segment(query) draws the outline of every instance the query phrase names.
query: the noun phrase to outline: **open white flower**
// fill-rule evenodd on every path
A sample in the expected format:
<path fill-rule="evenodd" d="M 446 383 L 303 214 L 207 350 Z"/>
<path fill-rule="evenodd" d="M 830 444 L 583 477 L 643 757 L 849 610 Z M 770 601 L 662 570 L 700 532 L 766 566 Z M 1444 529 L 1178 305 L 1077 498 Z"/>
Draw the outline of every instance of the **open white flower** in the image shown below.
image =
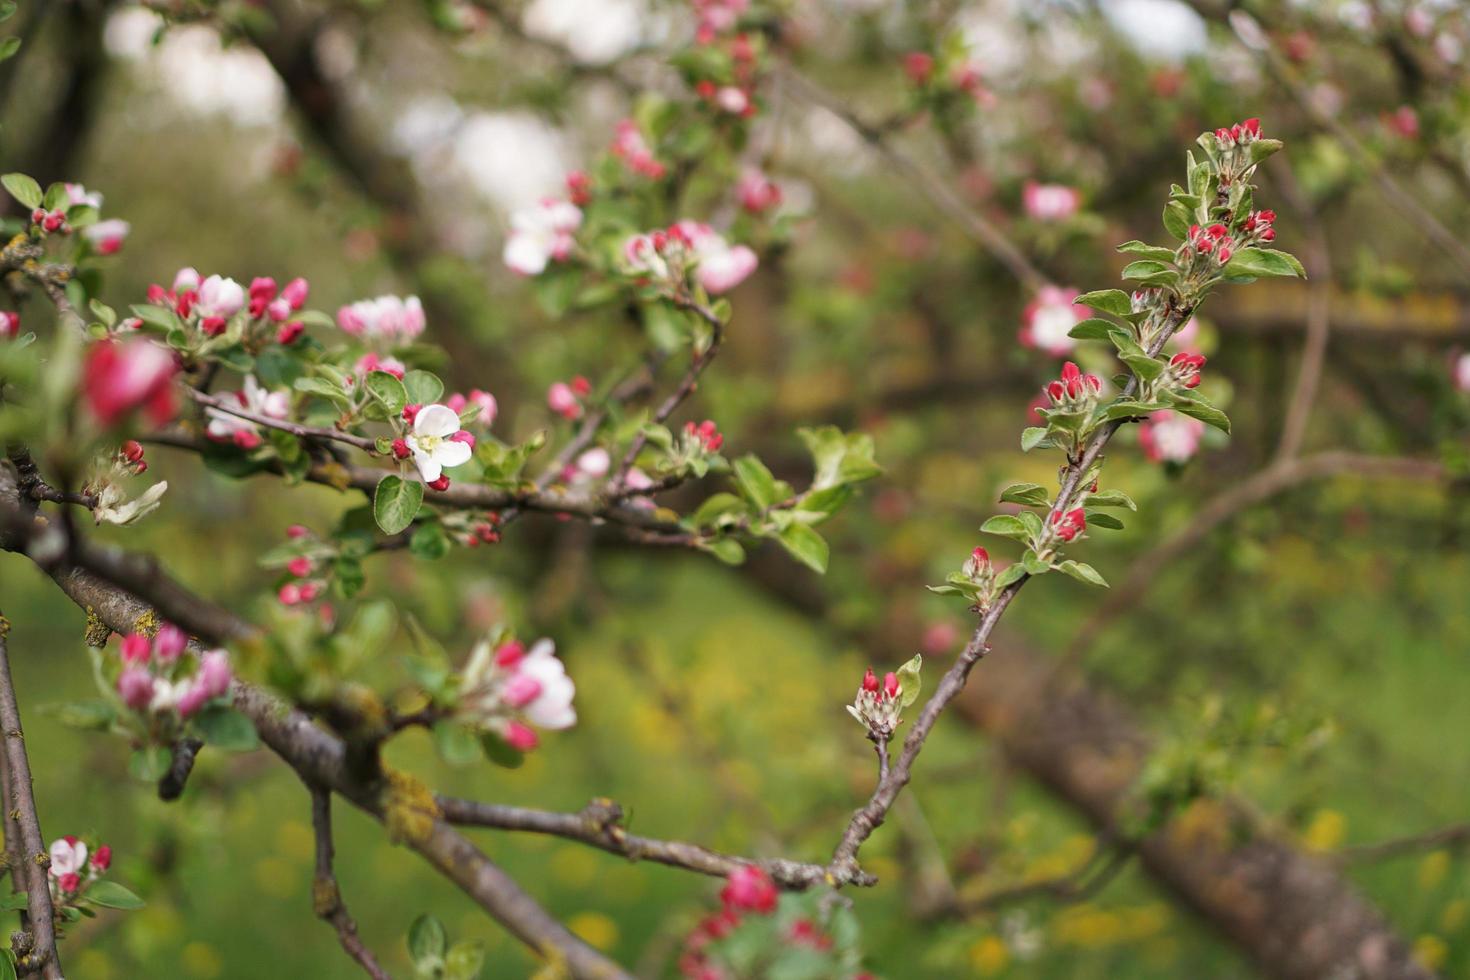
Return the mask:
<path fill-rule="evenodd" d="M 73 837 L 64 837 L 53 841 L 49 849 L 51 862 L 50 871 L 52 876 L 57 877 L 72 873 L 80 873 L 86 862 L 88 849 L 85 843 Z"/>
<path fill-rule="evenodd" d="M 511 232 L 505 243 L 502 257 L 505 264 L 518 274 L 532 276 L 542 273 L 551 260 L 561 261 L 569 256 L 574 246 L 574 234 L 582 223 L 582 211 L 572 203 L 547 198 L 532 207 L 516 211 L 511 217 Z"/>
<path fill-rule="evenodd" d="M 453 438 L 460 430 L 459 415 L 445 405 L 435 404 L 421 408 L 414 419 L 412 434 L 406 437 L 416 467 L 425 483 L 433 483 L 441 477 L 443 469 L 458 466 L 468 461 L 472 454 L 471 445 Z"/>
<path fill-rule="evenodd" d="M 575 693 L 575 685 L 566 672 L 564 664 L 556 657 L 554 643 L 549 639 L 542 639 L 533 645 L 517 667 L 517 674 L 533 678 L 540 686 L 540 693 L 521 709 L 527 721 L 538 727 L 550 730 L 567 729 L 576 723 L 576 713 L 572 703 Z"/>
<path fill-rule="evenodd" d="M 228 400 L 232 399 L 244 410 L 254 414 L 271 418 L 284 419 L 288 417 L 290 405 L 290 395 L 285 391 L 273 392 L 262 387 L 251 374 L 244 378 L 242 390 L 221 396 Z M 207 434 L 217 439 L 234 441 L 241 444 L 250 443 L 259 445 L 259 434 L 257 424 L 214 407 L 207 407 L 206 414 L 210 420 L 207 427 Z M 241 439 L 242 434 L 248 438 Z"/>
<path fill-rule="evenodd" d="M 246 296 L 244 288 L 233 279 L 222 277 L 216 274 L 205 279 L 198 288 L 198 298 L 194 310 L 203 318 L 213 317 L 230 318 L 245 305 Z"/>
<path fill-rule="evenodd" d="M 165 480 L 150 487 L 137 498 L 129 500 L 124 490 L 115 484 L 109 483 L 98 494 L 97 502 L 93 509 L 95 522 L 99 525 L 104 523 L 126 525 L 136 521 L 157 509 L 169 485 Z"/>

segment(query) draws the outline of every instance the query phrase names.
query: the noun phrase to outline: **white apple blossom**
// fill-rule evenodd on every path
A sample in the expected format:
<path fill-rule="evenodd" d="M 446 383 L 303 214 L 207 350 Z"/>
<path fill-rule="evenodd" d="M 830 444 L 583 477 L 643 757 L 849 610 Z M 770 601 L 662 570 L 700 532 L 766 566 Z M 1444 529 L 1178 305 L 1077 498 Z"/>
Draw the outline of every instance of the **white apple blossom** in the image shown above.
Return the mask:
<path fill-rule="evenodd" d="M 83 228 L 81 233 L 93 246 L 99 254 L 108 255 L 117 252 L 130 233 L 131 227 L 129 222 L 119 219 L 109 219 Z"/>
<path fill-rule="evenodd" d="M 411 451 L 414 463 L 425 483 L 432 483 L 440 479 L 443 469 L 461 465 L 469 460 L 472 454 L 471 446 L 466 442 L 458 441 L 454 437 L 460 430 L 459 415 L 445 405 L 435 404 L 425 406 L 418 411 L 413 423 L 413 432 L 405 439 Z"/>
<path fill-rule="evenodd" d="M 284 419 L 288 417 L 290 405 L 290 395 L 285 391 L 271 391 L 262 387 L 251 374 L 244 378 L 242 390 L 221 396 L 227 400 L 233 399 L 243 410 L 269 418 Z M 210 420 L 207 427 L 207 434 L 217 439 L 234 441 L 238 444 L 251 443 L 259 445 L 259 430 L 256 423 L 213 407 L 207 407 L 206 414 Z"/>
<path fill-rule="evenodd" d="M 735 287 L 756 270 L 758 259 L 754 251 L 745 245 L 731 245 L 707 224 L 686 220 L 675 225 L 685 236 L 698 263 L 695 273 L 700 285 L 711 294 L 719 294 Z"/>
<path fill-rule="evenodd" d="M 50 874 L 54 877 L 60 877 L 65 874 L 80 873 L 86 864 L 88 849 L 85 843 L 73 837 L 65 837 L 54 840 L 48 849 L 51 861 Z"/>
<path fill-rule="evenodd" d="M 511 217 L 511 232 L 505 243 L 502 257 L 505 265 L 520 275 L 532 276 L 540 274 L 552 260 L 562 261 L 570 255 L 574 245 L 574 234 L 581 224 L 583 215 L 579 208 L 569 202 L 552 199 L 544 199 L 534 206 L 516 211 Z"/>
<path fill-rule="evenodd" d="M 166 480 L 152 486 L 137 498 L 129 500 L 124 490 L 115 484 L 109 483 L 98 492 L 97 501 L 93 508 L 95 523 L 102 524 L 129 525 L 157 509 L 168 487 Z"/>
<path fill-rule="evenodd" d="M 1470 353 L 1463 353 L 1457 358 L 1454 370 L 1454 380 L 1458 389 L 1464 392 L 1470 392 Z"/>
<path fill-rule="evenodd" d="M 235 314 L 245 305 L 246 297 L 244 288 L 232 279 L 215 274 L 208 277 L 198 286 L 198 299 L 194 309 L 200 317 L 219 317 L 227 319 Z"/>
<path fill-rule="evenodd" d="M 373 299 L 363 300 L 341 307 L 337 313 L 338 326 L 349 335 L 392 340 L 411 340 L 423 332 L 426 322 L 421 302 L 417 296 L 403 298 L 392 295 L 383 295 Z"/>
<path fill-rule="evenodd" d="M 532 646 L 515 669 L 518 675 L 531 678 L 540 685 L 540 694 L 520 708 L 527 720 L 538 727 L 553 730 L 569 728 L 576 723 L 576 713 L 572 703 L 575 693 L 575 685 L 566 672 L 564 664 L 556 657 L 554 643 L 549 639 L 542 639 Z"/>
<path fill-rule="evenodd" d="M 103 203 L 103 195 L 99 192 L 89 192 L 82 184 L 68 183 L 65 186 L 69 206 L 85 205 L 100 209 Z"/>

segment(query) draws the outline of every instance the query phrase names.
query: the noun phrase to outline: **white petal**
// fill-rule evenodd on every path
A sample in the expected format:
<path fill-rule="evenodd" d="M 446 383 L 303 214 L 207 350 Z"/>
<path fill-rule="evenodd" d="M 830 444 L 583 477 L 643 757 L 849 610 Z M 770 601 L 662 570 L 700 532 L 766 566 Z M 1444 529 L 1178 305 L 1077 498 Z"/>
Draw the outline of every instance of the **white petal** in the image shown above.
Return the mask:
<path fill-rule="evenodd" d="M 436 448 L 433 455 L 442 468 L 450 468 L 461 465 L 468 461 L 473 453 L 468 444 L 456 441 L 444 441 Z"/>
<path fill-rule="evenodd" d="M 432 483 L 440 478 L 442 474 L 442 465 L 431 455 L 414 446 L 413 451 L 413 459 L 422 479 L 426 483 Z"/>
<path fill-rule="evenodd" d="M 414 423 L 414 433 L 420 436 L 428 436 L 447 437 L 460 429 L 459 415 L 445 405 L 435 404 L 423 407 L 418 413 Z"/>
<path fill-rule="evenodd" d="M 551 255 L 551 249 L 547 240 L 543 235 L 526 232 L 515 232 L 507 239 L 503 248 L 502 258 L 505 265 L 518 274 L 529 276 L 537 275 L 545 270 Z"/>

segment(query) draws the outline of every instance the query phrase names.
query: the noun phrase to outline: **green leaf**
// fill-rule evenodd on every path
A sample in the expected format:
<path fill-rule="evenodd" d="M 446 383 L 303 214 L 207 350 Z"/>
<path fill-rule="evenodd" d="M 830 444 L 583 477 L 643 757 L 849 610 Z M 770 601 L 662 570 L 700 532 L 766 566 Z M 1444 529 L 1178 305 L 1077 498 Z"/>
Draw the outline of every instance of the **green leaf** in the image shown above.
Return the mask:
<path fill-rule="evenodd" d="M 1027 452 L 1039 446 L 1046 441 L 1047 431 L 1045 427 L 1032 426 L 1024 429 L 1021 438 L 1021 447 L 1023 452 Z"/>
<path fill-rule="evenodd" d="M 1250 146 L 1250 155 L 1252 164 L 1257 164 L 1283 148 L 1283 141 L 1275 139 L 1264 138 L 1255 140 Z"/>
<path fill-rule="evenodd" d="M 483 942 L 476 940 L 463 940 L 451 947 L 445 959 L 444 980 L 476 980 L 481 974 L 486 956 L 486 951 Z"/>
<path fill-rule="evenodd" d="M 227 751 L 251 751 L 259 747 L 259 740 L 255 727 L 245 715 L 227 706 L 215 706 L 204 709 L 195 716 L 192 724 L 208 744 Z"/>
<path fill-rule="evenodd" d="M 410 956 L 416 967 L 423 968 L 430 963 L 442 963 L 447 948 L 447 936 L 444 926 L 435 916 L 424 914 L 417 917 L 410 926 L 408 937 L 408 948 Z"/>
<path fill-rule="evenodd" d="M 1050 571 L 1051 567 L 1049 563 L 1043 560 L 1029 549 L 1023 556 L 1021 564 L 1028 575 L 1038 576 Z"/>
<path fill-rule="evenodd" d="M 1141 380 L 1152 381 L 1161 375 L 1166 367 L 1163 361 L 1146 355 L 1126 354 L 1120 358 Z"/>
<path fill-rule="evenodd" d="M 1181 200 L 1171 200 L 1166 206 L 1163 212 L 1163 223 L 1167 231 L 1178 240 L 1183 241 L 1188 238 L 1189 228 L 1194 222 L 1193 215 L 1187 206 Z"/>
<path fill-rule="evenodd" d="M 1020 580 L 1026 573 L 1022 564 L 1018 562 L 1009 566 L 998 574 L 995 580 L 995 588 L 1002 589 Z"/>
<path fill-rule="evenodd" d="M 1228 434 L 1231 430 L 1228 417 L 1220 410 L 1199 400 L 1178 394 L 1172 394 L 1170 398 L 1174 409 L 1201 421 Z"/>
<path fill-rule="evenodd" d="M 1007 487 L 1000 496 L 1000 501 L 1020 504 L 1027 506 L 1047 506 L 1049 502 L 1048 492 L 1043 486 L 1032 483 L 1019 483 Z"/>
<path fill-rule="evenodd" d="M 0 901 L 0 910 L 14 911 L 19 910 L 24 910 L 28 908 L 28 895 L 24 892 L 7 894 Z"/>
<path fill-rule="evenodd" d="M 504 768 L 513 769 L 519 768 L 524 763 L 524 755 L 495 733 L 487 732 L 481 734 L 480 740 L 481 748 L 486 757 L 493 763 Z"/>
<path fill-rule="evenodd" d="M 1125 400 L 1112 403 L 1106 406 L 1103 413 L 1103 420 L 1109 421 L 1124 418 L 1130 418 L 1146 416 L 1159 407 L 1133 400 Z"/>
<path fill-rule="evenodd" d="M 104 879 L 94 882 L 88 886 L 82 896 L 84 900 L 101 907 L 125 910 L 135 910 L 144 908 L 146 903 L 138 896 L 126 887 L 113 881 Z"/>
<path fill-rule="evenodd" d="M 815 472 L 811 489 L 820 490 L 839 485 L 863 481 L 879 475 L 882 471 L 874 459 L 874 444 L 871 436 L 865 433 L 846 434 L 834 426 L 798 429 L 798 434 L 813 456 Z"/>
<path fill-rule="evenodd" d="M 387 534 L 396 534 L 409 526 L 417 515 L 424 497 L 424 485 L 416 481 L 406 480 L 395 474 L 385 475 L 375 488 L 373 509 L 374 517 L 380 529 Z"/>
<path fill-rule="evenodd" d="M 1130 510 L 1137 511 L 1137 506 L 1128 494 L 1120 490 L 1110 489 L 1091 494 L 1087 498 L 1086 502 L 1088 506 L 1108 507 L 1125 507 Z"/>
<path fill-rule="evenodd" d="M 745 559 L 745 551 L 740 542 L 732 538 L 721 538 L 699 545 L 702 549 L 712 554 L 723 563 L 734 566 L 742 564 Z"/>
<path fill-rule="evenodd" d="M 1106 588 L 1108 584 L 1099 573 L 1088 564 L 1067 559 L 1056 566 L 1058 570 L 1074 578 L 1089 584 Z"/>
<path fill-rule="evenodd" d="M 144 782 L 155 782 L 168 772 L 172 759 L 172 753 L 168 747 L 152 745 L 134 751 L 130 754 L 128 766 L 130 774 L 135 778 Z"/>
<path fill-rule="evenodd" d="M 326 398 L 344 410 L 350 409 L 352 405 L 352 400 L 341 387 L 326 379 L 313 377 L 302 377 L 295 380 L 293 384 L 294 389 L 301 392 Z"/>
<path fill-rule="evenodd" d="M 1305 278 L 1305 273 L 1300 263 L 1293 257 L 1277 250 L 1246 248 L 1235 253 L 1223 269 L 1224 276 L 1235 278 L 1255 278 L 1277 276 L 1289 276 Z"/>
<path fill-rule="evenodd" d="M 1174 250 L 1163 246 L 1155 246 L 1135 240 L 1123 244 L 1117 247 L 1118 252 L 1138 255 L 1144 258 L 1165 263 L 1173 263 L 1175 256 Z"/>
<path fill-rule="evenodd" d="M 455 766 L 468 766 L 480 760 L 482 756 L 480 741 L 476 734 L 460 724 L 445 719 L 434 724 L 432 731 L 433 739 L 437 750 L 444 761 Z"/>
<path fill-rule="evenodd" d="M 749 510 L 745 501 L 734 494 L 726 492 L 719 492 L 710 496 L 696 509 L 689 519 L 694 526 L 700 528 L 716 526 L 725 518 L 736 519 L 747 514 Z"/>
<path fill-rule="evenodd" d="M 1152 260 L 1140 260 L 1127 264 L 1121 274 L 1124 279 L 1151 281 L 1157 278 L 1174 275 L 1175 271 L 1172 266 L 1164 262 Z"/>
<path fill-rule="evenodd" d="M 781 530 L 778 540 L 792 556 L 820 574 L 824 574 L 827 568 L 829 555 L 829 546 L 820 534 L 805 524 L 791 523 Z"/>
<path fill-rule="evenodd" d="M 1098 318 L 1088 318 L 1078 323 L 1069 331 L 1068 336 L 1078 340 L 1105 340 L 1109 339 L 1110 332 L 1117 329 L 1117 325 L 1111 321 Z"/>
<path fill-rule="evenodd" d="M 59 722 L 68 727 L 81 730 L 103 731 L 110 727 L 116 716 L 116 710 L 112 703 L 98 699 L 89 699 L 52 706 L 48 706 L 42 710 L 55 716 Z"/>
<path fill-rule="evenodd" d="M 426 560 L 437 560 L 446 556 L 451 551 L 451 542 L 442 525 L 437 521 L 427 521 L 415 530 L 410 539 L 409 551 L 416 557 Z"/>
<path fill-rule="evenodd" d="M 381 402 L 390 416 L 399 416 L 407 403 L 407 393 L 404 383 L 391 374 L 381 371 L 372 371 L 367 375 L 366 386 L 371 395 Z"/>
<path fill-rule="evenodd" d="M 0 184 L 19 202 L 27 208 L 34 209 L 41 206 L 43 199 L 42 191 L 39 185 L 33 178 L 21 173 L 8 173 L 0 177 Z"/>
<path fill-rule="evenodd" d="M 1106 289 L 1089 292 L 1078 296 L 1073 300 L 1074 304 L 1089 306 L 1098 311 L 1112 314 L 1122 317 L 1132 312 L 1131 298 L 1128 293 L 1118 289 Z M 1125 268 L 1124 277 L 1129 278 Z"/>
<path fill-rule="evenodd" d="M 1121 530 L 1125 528 L 1121 520 L 1103 511 L 1094 511 L 1089 508 L 1084 508 L 1088 528 L 1095 527 L 1112 530 Z"/>
<path fill-rule="evenodd" d="M 407 401 L 422 405 L 437 403 L 443 394 L 444 388 L 442 381 L 432 373 L 420 370 L 408 371 L 402 382 L 406 392 Z"/>
<path fill-rule="evenodd" d="M 922 688 L 920 672 L 922 665 L 922 656 L 917 654 L 899 668 L 896 673 L 900 684 L 900 706 L 906 708 L 916 701 Z"/>
<path fill-rule="evenodd" d="M 734 461 L 733 466 L 737 483 L 743 495 L 759 509 L 767 509 L 780 501 L 780 497 L 775 478 L 761 460 L 753 454 L 749 454 Z"/>
<path fill-rule="evenodd" d="M 1029 543 L 1031 539 L 1031 532 L 1021 518 L 1013 515 L 995 515 L 988 519 L 980 528 L 981 532 L 1007 537 L 1025 543 Z"/>

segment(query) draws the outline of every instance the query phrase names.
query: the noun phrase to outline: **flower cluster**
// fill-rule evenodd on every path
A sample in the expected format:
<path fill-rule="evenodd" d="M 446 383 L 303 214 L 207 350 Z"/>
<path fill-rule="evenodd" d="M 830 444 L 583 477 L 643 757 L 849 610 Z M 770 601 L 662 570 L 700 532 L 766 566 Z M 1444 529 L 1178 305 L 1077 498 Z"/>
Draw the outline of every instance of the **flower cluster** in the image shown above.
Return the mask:
<path fill-rule="evenodd" d="M 627 169 L 636 174 L 655 180 L 663 179 L 667 171 L 665 165 L 656 158 L 635 121 L 631 119 L 623 119 L 618 122 L 615 128 L 615 135 L 611 150 L 614 155 L 622 160 Z"/>
<path fill-rule="evenodd" d="M 1044 389 L 1053 406 L 1071 411 L 1083 411 L 1090 412 L 1096 404 L 1097 398 L 1102 388 L 1102 383 L 1096 375 L 1083 373 L 1074 362 L 1068 361 L 1064 365 L 1059 379 L 1049 383 Z"/>
<path fill-rule="evenodd" d="M 262 387 L 253 375 L 245 375 L 242 390 L 223 394 L 222 398 L 236 403 L 241 410 L 263 417 L 284 420 L 288 417 L 290 409 L 290 394 L 285 391 L 270 391 Z M 205 413 L 209 420 L 206 429 L 207 436 L 215 441 L 229 442 L 244 450 L 251 450 L 260 447 L 262 440 L 257 423 L 214 407 L 207 407 Z"/>
<path fill-rule="evenodd" d="M 538 640 L 529 650 L 513 639 L 495 646 L 486 638 L 475 647 L 461 675 L 455 715 L 459 720 L 479 730 L 496 736 L 518 751 L 531 751 L 540 741 L 533 727 L 561 731 L 575 724 L 577 715 L 572 704 L 576 687 L 567 674 L 551 639 Z"/>
<path fill-rule="evenodd" d="M 889 739 L 902 721 L 900 715 L 903 705 L 903 688 L 897 673 L 887 672 L 880 683 L 871 666 L 865 673 L 853 704 L 846 707 L 848 712 L 867 729 L 871 737 L 881 740 Z"/>
<path fill-rule="evenodd" d="M 710 959 L 708 947 L 711 943 L 724 939 L 737 927 L 748 912 L 767 917 L 775 912 L 779 898 L 779 892 L 767 872 L 755 865 L 741 865 L 730 872 L 720 893 L 721 907 L 719 911 L 705 917 L 686 938 L 679 964 L 681 975 L 692 980 L 722 980 L 728 975 Z"/>
<path fill-rule="evenodd" d="M 48 850 L 50 860 L 49 875 L 53 905 L 60 906 L 73 902 L 94 882 L 112 866 L 112 848 L 104 843 L 91 850 L 83 840 L 69 834 L 52 842 Z"/>
<path fill-rule="evenodd" d="M 1075 326 L 1089 315 L 1087 307 L 1072 303 L 1077 293 L 1075 289 L 1046 285 L 1039 289 L 1034 300 L 1023 309 L 1023 324 L 1018 336 L 1019 341 L 1024 347 L 1036 349 L 1053 356 L 1064 356 L 1072 351 L 1078 343 L 1068 335 Z"/>
<path fill-rule="evenodd" d="M 718 432 L 716 424 L 711 420 L 707 419 L 697 424 L 691 421 L 684 426 L 684 438 L 686 443 L 698 448 L 698 451 L 708 454 L 718 453 L 723 445 L 724 436 Z"/>
<path fill-rule="evenodd" d="M 504 264 L 519 275 L 534 276 L 544 271 L 551 261 L 565 261 L 572 253 L 575 246 L 575 233 L 580 228 L 583 217 L 582 210 L 573 203 L 547 198 L 528 208 L 516 211 L 511 218 L 511 232 L 506 240 L 502 255 Z"/>
<path fill-rule="evenodd" d="M 1179 352 L 1170 359 L 1169 366 L 1164 375 L 1166 385 L 1180 386 L 1186 389 L 1196 388 L 1201 380 L 1201 371 L 1207 359 L 1199 353 Z"/>
<path fill-rule="evenodd" d="M 337 314 L 337 325 L 348 335 L 372 341 L 383 341 L 391 344 L 406 343 L 418 337 L 425 330 L 426 320 L 421 302 L 417 296 L 401 297 L 394 295 L 383 295 L 376 298 L 358 301 L 341 307 Z"/>
<path fill-rule="evenodd" d="M 739 18 L 749 8 L 749 0 L 691 0 L 698 22 L 696 38 L 700 44 L 710 44 L 716 35 L 729 31 L 735 26 Z"/>
<path fill-rule="evenodd" d="M 210 702 L 226 695 L 232 677 L 228 654 L 221 648 L 186 657 L 188 639 L 181 629 L 165 623 L 152 638 L 139 632 L 122 638 L 115 688 L 118 695 L 126 706 L 136 711 L 154 716 L 168 716 L 176 713 L 179 718 L 188 719 Z M 189 661 L 195 665 L 192 670 L 185 669 Z"/>
<path fill-rule="evenodd" d="M 1071 542 L 1085 535 L 1086 529 L 1086 513 L 1082 507 L 1077 507 L 1070 510 L 1057 512 L 1052 515 L 1051 522 L 1053 532 L 1057 538 L 1064 542 Z"/>
<path fill-rule="evenodd" d="M 172 311 L 184 328 L 205 339 L 219 338 L 233 329 L 232 337 L 256 349 L 273 339 L 283 345 L 293 343 L 304 332 L 304 324 L 290 318 L 304 306 L 309 290 L 307 280 L 297 277 L 280 290 L 272 277 L 255 277 L 247 289 L 233 279 L 216 274 L 203 278 L 193 267 L 184 267 L 176 275 L 169 289 L 155 283 L 149 286 L 147 296 L 151 305 Z"/>
<path fill-rule="evenodd" d="M 1197 224 L 1191 225 L 1185 249 L 1198 256 L 1207 258 L 1212 256 L 1215 262 L 1223 266 L 1230 260 L 1237 246 L 1226 224 L 1214 223 L 1204 228 Z"/>
<path fill-rule="evenodd" d="M 557 414 L 568 420 L 575 420 L 581 417 L 584 411 L 584 401 L 591 393 L 591 384 L 585 376 L 577 375 L 569 382 L 555 382 L 549 386 L 547 396 L 548 407 Z"/>
<path fill-rule="evenodd" d="M 743 282 L 758 266 L 758 256 L 746 245 L 731 245 L 708 225 L 690 220 L 682 220 L 666 229 L 630 236 L 622 245 L 626 270 L 641 279 L 676 289 L 681 287 L 689 270 L 693 269 L 699 285 L 711 294 L 722 294 Z"/>
<path fill-rule="evenodd" d="M 1260 158 L 1253 152 L 1252 145 L 1261 140 L 1261 127 L 1259 118 L 1250 118 L 1231 126 L 1215 129 L 1214 135 L 1217 163 L 1221 186 L 1227 187 L 1236 180 L 1248 175 Z"/>

